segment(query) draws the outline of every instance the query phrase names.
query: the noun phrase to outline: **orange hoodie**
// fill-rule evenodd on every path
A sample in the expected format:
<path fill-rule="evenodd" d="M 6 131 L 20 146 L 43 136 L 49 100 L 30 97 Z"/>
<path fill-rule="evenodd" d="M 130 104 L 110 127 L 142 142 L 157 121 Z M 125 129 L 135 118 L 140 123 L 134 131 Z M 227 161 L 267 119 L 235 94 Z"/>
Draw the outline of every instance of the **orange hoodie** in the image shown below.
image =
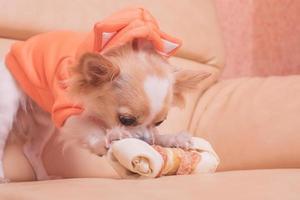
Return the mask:
<path fill-rule="evenodd" d="M 38 35 L 31 38 L 26 41 L 18 42 L 12 45 L 10 52 L 6 55 L 6 65 L 25 93 L 30 97 L 43 109 L 51 114 L 54 122 L 57 127 L 61 127 L 66 119 L 72 115 L 77 115 L 82 113 L 83 109 L 81 105 L 73 102 L 68 98 L 64 81 L 69 78 L 69 68 L 75 64 L 83 53 L 90 52 L 96 52 L 103 53 L 111 49 L 122 45 L 136 38 L 143 38 L 151 41 L 157 52 L 165 56 L 169 56 L 174 54 L 181 44 L 179 40 L 168 35 L 160 31 L 157 23 L 147 10 L 139 7 L 135 7 L 122 10 L 107 18 L 100 22 L 96 23 L 92 32 L 88 33 L 80 33 L 68 31 L 51 32 Z"/>

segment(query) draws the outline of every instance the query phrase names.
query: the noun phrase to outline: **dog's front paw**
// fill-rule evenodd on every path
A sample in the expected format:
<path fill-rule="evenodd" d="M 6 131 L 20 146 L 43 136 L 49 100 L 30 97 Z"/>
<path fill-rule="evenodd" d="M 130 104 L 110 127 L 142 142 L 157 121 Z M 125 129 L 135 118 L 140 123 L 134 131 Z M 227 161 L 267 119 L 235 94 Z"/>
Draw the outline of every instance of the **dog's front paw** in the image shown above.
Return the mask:
<path fill-rule="evenodd" d="M 178 148 L 189 149 L 192 147 L 192 137 L 189 133 L 183 132 L 176 134 L 172 137 L 170 139 L 169 143 L 170 147 L 174 147 Z"/>
<path fill-rule="evenodd" d="M 160 145 L 164 147 L 172 147 L 186 149 L 190 149 L 193 145 L 192 140 L 192 136 L 189 134 L 185 132 L 180 132 L 182 133 L 175 134 L 157 135 L 155 137 L 155 144 Z"/>

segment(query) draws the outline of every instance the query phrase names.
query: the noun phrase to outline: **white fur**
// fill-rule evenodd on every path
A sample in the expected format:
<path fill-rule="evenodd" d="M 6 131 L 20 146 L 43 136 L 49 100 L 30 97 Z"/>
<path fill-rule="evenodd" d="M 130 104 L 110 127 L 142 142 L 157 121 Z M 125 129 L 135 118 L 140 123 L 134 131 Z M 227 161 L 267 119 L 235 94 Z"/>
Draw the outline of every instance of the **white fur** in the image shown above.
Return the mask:
<path fill-rule="evenodd" d="M 51 118 L 47 117 L 38 114 L 32 113 L 37 117 L 38 117 L 44 121 L 46 123 L 40 125 L 34 130 L 29 134 L 34 134 L 31 140 L 27 140 L 23 147 L 23 151 L 35 172 L 37 180 L 45 180 L 49 179 L 48 173 L 44 167 L 42 159 L 42 155 L 44 148 L 55 131 L 55 126 L 51 122 Z"/>
<path fill-rule="evenodd" d="M 146 55 L 148 55 L 144 52 L 139 52 L 138 55 L 138 57 L 142 62 L 147 63 Z"/>
<path fill-rule="evenodd" d="M 105 130 L 103 128 L 92 122 L 87 120 L 88 118 L 87 119 L 88 114 L 85 112 L 81 114 L 83 115 L 77 115 L 69 117 L 66 121 L 64 125 L 60 130 L 61 134 L 60 132 L 61 137 L 68 137 L 65 139 L 72 140 L 72 137 L 73 138 L 82 142 L 86 144 L 94 150 L 99 154 L 103 155 L 105 152 L 103 148 L 105 148 L 105 146 L 101 146 L 101 144 L 105 144 L 106 143 L 101 143 L 106 140 L 105 134 Z"/>
<path fill-rule="evenodd" d="M 7 138 L 12 128 L 18 109 L 20 106 L 22 100 L 26 99 L 25 95 L 21 91 L 18 87 L 16 82 L 3 61 L 1 61 L 0 64 L 0 123 L 0 180 L 5 180 L 3 169 L 3 154 Z M 39 134 L 34 135 L 34 139 L 26 141 L 23 147 L 24 153 L 27 157 L 35 171 L 36 175 L 39 180 L 48 178 L 47 173 L 44 168 L 41 158 L 42 152 L 44 147 L 51 135 L 54 131 L 54 127 L 51 123 L 51 119 L 49 115 L 40 110 L 34 113 L 31 113 L 35 118 L 39 125 L 38 128 L 37 126 L 38 131 L 31 131 Z M 43 131 L 43 134 L 39 133 Z M 32 129 L 34 127 L 29 127 Z"/>
<path fill-rule="evenodd" d="M 145 81 L 144 84 L 144 89 L 146 93 L 150 103 L 150 116 L 148 121 L 154 120 L 153 119 L 154 116 L 161 110 L 164 103 L 164 101 L 168 93 L 168 91 L 170 87 L 170 82 L 168 79 L 164 79 L 154 76 L 148 76 Z"/>
<path fill-rule="evenodd" d="M 2 162 L 4 149 L 8 134 L 11 129 L 13 124 L 14 118 L 18 109 L 20 101 L 22 95 L 17 86 L 13 78 L 10 73 L 6 67 L 4 62 L 0 60 L 0 178 L 4 178 Z"/>
<path fill-rule="evenodd" d="M 88 143 L 91 145 L 89 146 L 94 146 L 99 143 L 100 140 L 103 139 L 97 132 L 93 133 L 89 133 L 89 135 L 87 137 Z"/>

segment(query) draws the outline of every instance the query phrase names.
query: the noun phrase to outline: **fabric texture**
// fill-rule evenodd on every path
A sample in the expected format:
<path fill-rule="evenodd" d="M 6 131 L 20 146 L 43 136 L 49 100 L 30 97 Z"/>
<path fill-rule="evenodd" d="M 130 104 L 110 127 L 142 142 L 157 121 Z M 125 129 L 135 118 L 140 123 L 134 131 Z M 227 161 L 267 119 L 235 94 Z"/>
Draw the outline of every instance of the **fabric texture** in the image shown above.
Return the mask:
<path fill-rule="evenodd" d="M 279 0 L 262 0 L 264 1 L 254 0 L 245 1 L 239 0 L 216 0 L 215 2 L 221 28 L 223 33 L 226 56 L 226 66 L 223 74 L 223 78 L 235 78 L 245 76 L 260 76 L 281 75 L 300 74 L 300 23 L 300 1 L 296 0 L 283 1 Z"/>
<path fill-rule="evenodd" d="M 77 105 L 71 101 L 66 92 L 66 87 L 63 81 L 69 77 L 68 72 L 70 68 L 76 63 L 76 57 L 75 57 L 78 47 L 82 42 L 85 35 L 69 32 L 52 32 L 36 36 L 26 41 L 13 44 L 11 50 L 6 57 L 6 65 L 24 92 L 30 97 L 43 109 L 51 114 L 56 126 L 61 128 L 66 118 L 72 115 L 79 114 L 83 111 L 80 105 Z"/>
<path fill-rule="evenodd" d="M 237 200 L 264 200 L 268 199 L 273 200 L 280 200 L 284 199 L 293 200 L 299 200 L 300 169 L 287 169 L 283 170 L 253 170 L 233 171 L 208 174 L 199 174 L 191 176 L 170 176 L 157 179 L 137 180 L 118 180 L 90 178 L 56 180 L 36 182 L 11 183 L 0 186 L 0 199 L 19 200 L 51 200 L 55 199 L 76 200 L 97 200 L 101 199 L 112 200 L 120 199 L 129 200 L 144 200 L 165 199 L 180 200 L 184 199 L 193 200 L 205 199 L 214 200 L 226 199 Z"/>

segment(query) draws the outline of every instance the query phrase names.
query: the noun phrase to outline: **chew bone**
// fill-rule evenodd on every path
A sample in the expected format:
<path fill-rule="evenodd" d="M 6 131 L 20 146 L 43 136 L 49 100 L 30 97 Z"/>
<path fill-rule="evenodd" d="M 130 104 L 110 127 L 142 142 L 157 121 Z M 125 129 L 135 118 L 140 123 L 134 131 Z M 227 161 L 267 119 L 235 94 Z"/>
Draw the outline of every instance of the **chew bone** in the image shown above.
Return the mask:
<path fill-rule="evenodd" d="M 190 150 L 185 150 L 178 148 L 167 148 L 159 146 L 152 146 L 141 140 L 133 138 L 122 139 L 114 142 L 107 156 L 112 165 L 122 178 L 132 178 L 141 176 L 144 177 L 157 177 L 167 175 L 180 175 L 198 173 L 210 173 L 215 171 L 219 163 L 219 158 L 207 141 L 203 139 L 194 137 L 193 140 L 193 148 Z"/>

